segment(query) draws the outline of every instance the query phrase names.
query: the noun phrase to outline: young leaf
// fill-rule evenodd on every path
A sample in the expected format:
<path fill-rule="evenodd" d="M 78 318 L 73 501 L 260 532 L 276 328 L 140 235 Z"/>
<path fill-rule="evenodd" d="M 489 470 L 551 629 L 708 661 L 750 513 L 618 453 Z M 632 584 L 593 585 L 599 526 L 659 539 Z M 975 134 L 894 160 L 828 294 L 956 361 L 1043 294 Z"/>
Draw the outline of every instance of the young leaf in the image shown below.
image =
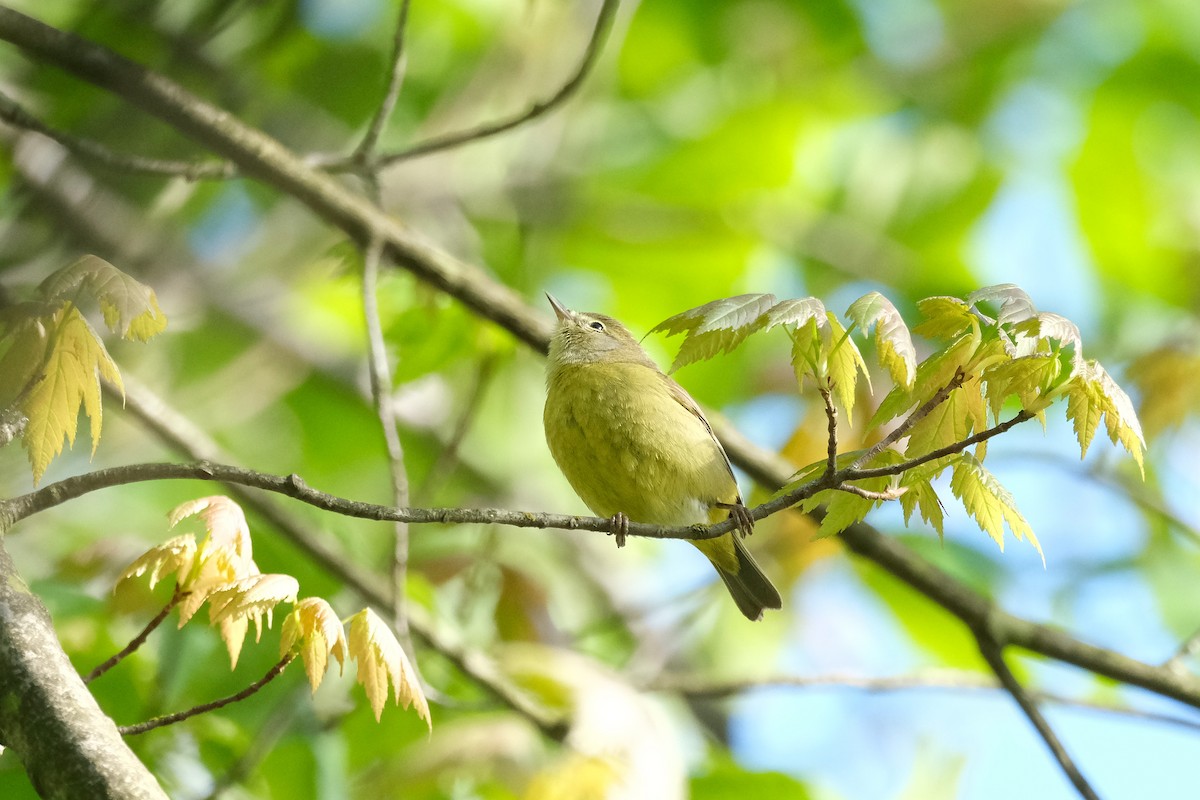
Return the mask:
<path fill-rule="evenodd" d="M 294 602 L 298 591 L 298 582 L 292 576 L 276 574 L 258 574 L 228 584 L 208 593 L 210 623 L 218 625 L 231 659 L 231 670 L 236 667 L 249 622 L 255 622 L 257 642 L 261 637 L 263 615 L 267 620 L 267 627 L 271 626 L 272 609 L 281 602 Z"/>
<path fill-rule="evenodd" d="M 767 311 L 763 329 L 768 330 L 781 325 L 791 325 L 799 328 L 804 326 L 811 321 L 815 321 L 820 328 L 826 324 L 826 310 L 822 302 L 818 298 L 809 297 L 797 299 L 789 299 L 778 302 Z"/>
<path fill-rule="evenodd" d="M 314 693 L 322 681 L 328 666 L 328 659 L 331 654 L 337 661 L 341 672 L 348 650 L 344 628 L 331 606 L 320 597 L 307 597 L 298 601 L 282 623 L 280 657 L 296 650 L 303 660 L 307 677 Z"/>
<path fill-rule="evenodd" d="M 874 324 L 877 355 L 881 365 L 889 371 L 896 385 L 911 388 L 916 369 L 916 352 L 910 332 L 895 306 L 879 292 L 873 291 L 856 300 L 846 312 L 846 316 L 854 322 L 865 332 Z"/>
<path fill-rule="evenodd" d="M 941 502 L 932 486 L 930 479 L 911 483 L 905 482 L 906 491 L 900 495 L 899 499 L 904 515 L 905 524 L 908 525 L 914 509 L 919 509 L 922 518 L 935 529 L 940 538 L 944 538 L 944 509 Z"/>
<path fill-rule="evenodd" d="M 1037 312 L 1030 296 L 1016 284 L 1006 283 L 981 288 L 968 295 L 967 302 L 973 307 L 982 302 L 988 302 L 998 306 L 997 324 L 1002 325 L 1019 323 L 1034 316 Z"/>
<path fill-rule="evenodd" d="M 124 338 L 140 341 L 147 341 L 166 327 L 166 317 L 159 305 L 154 291 L 97 256 L 85 255 L 72 264 L 51 274 L 39 287 L 39 292 L 43 298 L 74 300 L 75 293 L 82 291 L 96 298 L 100 305 L 107 327 Z"/>
<path fill-rule="evenodd" d="M 857 347 L 834 314 L 827 313 L 828 326 L 826 350 L 827 375 L 831 382 L 833 391 L 846 413 L 847 423 L 852 425 L 852 414 L 856 398 L 857 377 L 860 373 L 869 381 L 866 365 Z"/>
<path fill-rule="evenodd" d="M 1003 527 L 1005 522 L 1018 540 L 1028 540 L 1037 550 L 1044 560 L 1044 554 L 1032 530 L 1018 510 L 1010 493 L 970 453 L 961 453 L 954 462 L 951 484 L 951 490 L 962 502 L 967 511 L 999 546 L 1004 550 Z"/>
<path fill-rule="evenodd" d="M 1012 395 L 1016 395 L 1024 409 L 1037 412 L 1047 405 L 1045 394 L 1058 378 L 1061 372 L 1061 363 L 1055 354 L 1045 354 L 1018 357 L 984 371 L 982 378 L 986 385 L 986 394 L 994 417 L 998 418 L 1005 399 Z"/>
<path fill-rule="evenodd" d="M 665 332 L 670 336 L 686 332 L 686 336 L 670 368 L 671 373 L 688 364 L 707 359 L 721 352 L 729 352 L 753 333 L 762 328 L 765 321 L 765 314 L 776 302 L 775 296 L 770 294 L 747 294 L 728 298 L 719 299 L 668 318 L 651 329 L 650 333 Z"/>
<path fill-rule="evenodd" d="M 114 587 L 114 594 L 125 582 L 149 572 L 149 585 L 151 589 L 164 577 L 173 573 L 177 575 L 177 581 L 187 576 L 192 570 L 197 551 L 196 541 L 192 535 L 188 534 L 173 538 L 147 551 L 131 563 L 120 575 Z"/>
<path fill-rule="evenodd" d="M 1145 442 L 1135 409 L 1129 397 L 1116 383 L 1102 366 L 1094 360 L 1086 360 L 1067 388 L 1068 400 L 1067 415 L 1073 422 L 1081 448 L 1081 456 L 1085 454 L 1102 412 L 1111 442 L 1121 444 L 1130 454 L 1144 474 L 1143 454 Z"/>
<path fill-rule="evenodd" d="M 970 412 L 967 387 L 958 387 L 951 392 L 944 401 L 934 408 L 914 425 L 909 433 L 905 454 L 910 458 L 918 457 L 947 445 L 959 442 L 971 435 L 973 422 Z"/>
<path fill-rule="evenodd" d="M 97 372 L 120 386 L 120 376 L 104 345 L 74 305 L 65 303 L 46 323 L 48 348 L 43 357 L 43 377 L 32 382 L 19 405 L 29 421 L 23 439 L 36 484 L 51 461 L 63 450 L 63 439 L 74 445 L 80 407 L 91 421 L 92 451 L 98 446 L 102 423 L 100 388 Z"/>
<path fill-rule="evenodd" d="M 45 322 L 59 311 L 59 306 L 46 310 L 46 304 L 23 303 L 9 311 L 0 344 L 0 375 L 5 376 L 0 382 L 0 410 L 8 409 L 22 400 L 35 381 L 40 381 L 51 340 Z"/>
<path fill-rule="evenodd" d="M 406 708 L 413 705 L 418 715 L 431 728 L 430 712 L 418 679 L 401 646 L 390 629 L 374 612 L 367 607 L 351 619 L 348 641 L 348 655 L 358 663 L 357 680 L 362 684 L 378 722 L 388 695 L 388 683 L 392 685 L 394 702 Z"/>
<path fill-rule="evenodd" d="M 975 322 L 970 306 L 959 298 L 944 296 L 935 296 L 918 301 L 917 308 L 926 319 L 912 330 L 918 334 L 932 338 L 950 339 L 955 337 L 972 327 Z"/>
<path fill-rule="evenodd" d="M 231 565 L 239 578 L 245 576 L 245 566 L 252 563 L 252 544 L 247 522 L 240 505 L 225 496 L 208 496 L 187 501 L 174 508 L 168 516 L 169 527 L 173 528 L 184 519 L 190 516 L 199 516 L 208 535 L 201 548 L 200 556 L 202 560 L 216 558 L 223 566 Z"/>
<path fill-rule="evenodd" d="M 1073 354 L 1073 372 L 1077 372 L 1082 366 L 1083 360 L 1081 334 L 1077 326 L 1065 317 L 1049 312 L 1041 312 L 1015 326 L 1015 330 L 1023 334 L 1035 336 L 1041 341 L 1051 340 L 1059 342 L 1059 349 L 1071 346 Z"/>

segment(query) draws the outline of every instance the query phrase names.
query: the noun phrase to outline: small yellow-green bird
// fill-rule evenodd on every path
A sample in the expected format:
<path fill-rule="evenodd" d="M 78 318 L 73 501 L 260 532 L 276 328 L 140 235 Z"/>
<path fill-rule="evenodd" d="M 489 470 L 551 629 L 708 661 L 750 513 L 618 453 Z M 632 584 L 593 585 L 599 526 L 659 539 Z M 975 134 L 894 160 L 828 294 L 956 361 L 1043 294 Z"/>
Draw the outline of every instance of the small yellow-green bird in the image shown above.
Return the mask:
<path fill-rule="evenodd" d="M 629 520 L 665 526 L 712 524 L 734 514 L 746 531 L 751 525 L 727 456 L 695 401 L 679 384 L 662 372 L 624 326 L 604 314 L 571 311 L 547 294 L 559 322 L 549 349 L 544 425 L 550 452 L 573 488 L 593 512 L 604 517 L 626 516 Z M 691 541 L 712 562 L 741 612 L 751 620 L 761 619 L 764 608 L 780 609 L 781 597 L 733 531 L 717 538 Z"/>

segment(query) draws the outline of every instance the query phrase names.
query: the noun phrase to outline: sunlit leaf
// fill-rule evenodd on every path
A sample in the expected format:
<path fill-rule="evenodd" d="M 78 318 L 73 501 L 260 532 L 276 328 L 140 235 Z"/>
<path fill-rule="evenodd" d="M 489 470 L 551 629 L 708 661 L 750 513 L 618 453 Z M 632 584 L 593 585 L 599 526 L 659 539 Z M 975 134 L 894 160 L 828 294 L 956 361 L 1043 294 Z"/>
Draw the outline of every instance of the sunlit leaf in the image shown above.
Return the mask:
<path fill-rule="evenodd" d="M 763 327 L 767 310 L 775 304 L 776 298 L 770 294 L 747 294 L 716 300 L 673 316 L 655 326 L 650 332 L 665 332 L 670 335 L 687 332 L 671 367 L 671 373 L 688 364 L 707 359 L 721 352 L 729 352 L 751 334 Z"/>
<path fill-rule="evenodd" d="M 389 627 L 368 607 L 351 618 L 348 640 L 348 655 L 358 664 L 357 679 L 363 686 L 377 721 L 388 698 L 388 685 L 391 684 L 394 702 L 404 708 L 414 707 L 418 715 L 432 730 L 430 712 L 415 672 L 402 648 Z"/>
<path fill-rule="evenodd" d="M 812 321 L 816 322 L 817 326 L 822 327 L 826 324 L 826 308 L 819 299 L 811 297 L 796 299 L 788 299 L 780 301 L 767 311 L 764 326 L 764 331 L 782 325 L 790 325 L 799 328 Z"/>
<path fill-rule="evenodd" d="M 951 339 L 958 336 L 972 327 L 975 322 L 970 306 L 959 298 L 944 296 L 935 296 L 918 301 L 917 307 L 925 319 L 912 330 L 918 334 L 931 338 Z"/>
<path fill-rule="evenodd" d="M 98 374 L 120 385 L 120 376 L 104 345 L 74 305 L 66 304 L 46 321 L 48 348 L 43 357 L 43 376 L 28 387 L 19 406 L 29 421 L 23 439 L 36 483 L 41 478 L 49 464 L 63 449 L 64 437 L 69 445 L 74 445 L 80 407 L 90 419 L 93 453 L 98 445 L 102 426 L 101 390 Z"/>
<path fill-rule="evenodd" d="M 827 374 L 832 384 L 832 390 L 845 411 L 848 424 L 853 425 L 853 409 L 856 401 L 857 379 L 860 374 L 870 382 L 866 365 L 853 339 L 846 334 L 846 330 L 834 314 L 827 313 L 828 327 Z"/>
<path fill-rule="evenodd" d="M 996 319 L 997 324 L 1004 325 L 1019 323 L 1035 315 L 1037 311 L 1030 296 L 1016 284 L 1004 283 L 981 288 L 968 296 L 967 301 L 970 305 L 975 306 L 982 302 L 991 303 L 999 309 Z"/>
<path fill-rule="evenodd" d="M 888 299 L 878 292 L 873 291 L 856 300 L 846 312 L 846 316 L 857 324 L 866 333 L 874 324 L 877 353 L 880 363 L 891 375 L 893 380 L 898 386 L 911 387 L 916 372 L 916 352 L 909 329 L 897 309 Z"/>
<path fill-rule="evenodd" d="M 218 626 L 231 658 L 231 668 L 235 668 L 249 622 L 253 622 L 256 628 L 256 641 L 261 638 L 262 620 L 266 617 L 267 627 L 271 625 L 272 611 L 278 603 L 294 601 L 298 592 L 298 582 L 292 576 L 279 574 L 259 574 L 236 581 L 208 593 L 210 622 Z"/>
<path fill-rule="evenodd" d="M 282 622 L 280 652 L 281 656 L 294 651 L 298 652 L 303 661 L 308 679 L 313 693 L 318 688 L 327 669 L 329 655 L 333 656 L 339 663 L 339 672 L 344 665 L 348 645 L 343 625 L 331 606 L 320 597 L 307 597 L 298 601 Z"/>
<path fill-rule="evenodd" d="M 1040 545 L 1028 524 L 1016 507 L 1015 502 L 1008 490 L 969 453 L 962 453 L 955 460 L 950 484 L 953 494 L 961 500 L 966 511 L 999 546 L 1003 551 L 1004 543 L 1004 522 L 1019 540 L 1028 540 L 1044 558 Z"/>
<path fill-rule="evenodd" d="M 172 573 L 185 578 L 192 570 L 197 550 L 196 542 L 192 535 L 188 534 L 173 538 L 150 549 L 133 561 L 122 573 L 117 580 L 114 591 L 118 589 L 127 581 L 149 572 L 149 587 L 152 588 L 164 577 Z"/>
<path fill-rule="evenodd" d="M 51 274 L 39 287 L 40 294 L 47 299 L 64 299 L 76 302 L 81 293 L 93 297 L 99 302 L 106 324 L 114 332 L 127 339 L 147 341 L 166 327 L 166 317 L 158 304 L 154 290 L 136 280 L 97 256 L 85 255 L 72 264 Z"/>

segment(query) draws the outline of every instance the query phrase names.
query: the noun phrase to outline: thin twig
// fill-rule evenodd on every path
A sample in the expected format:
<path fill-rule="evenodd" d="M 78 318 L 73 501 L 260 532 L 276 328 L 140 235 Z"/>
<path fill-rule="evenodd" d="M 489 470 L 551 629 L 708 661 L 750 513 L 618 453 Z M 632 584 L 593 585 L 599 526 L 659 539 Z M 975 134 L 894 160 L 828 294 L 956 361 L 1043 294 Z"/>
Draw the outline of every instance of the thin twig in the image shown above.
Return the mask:
<path fill-rule="evenodd" d="M 226 179 L 234 176 L 239 172 L 232 162 L 211 160 L 191 161 L 153 158 L 139 155 L 119 153 L 96 141 L 57 130 L 42 121 L 10 97 L 0 91 L 0 118 L 16 127 L 43 135 L 55 141 L 75 154 L 107 167 L 131 173 L 172 177 L 182 177 L 192 181 L 204 179 Z"/>
<path fill-rule="evenodd" d="M 146 624 L 142 631 L 129 642 L 124 648 L 102 663 L 98 665 L 83 678 L 85 684 L 90 683 L 114 667 L 134 652 L 145 642 L 148 637 L 166 618 L 185 595 L 176 584 L 172 596 L 156 616 Z"/>
<path fill-rule="evenodd" d="M 489 123 L 463 130 L 435 136 L 401 150 L 381 155 L 375 163 L 384 166 L 484 139 L 514 129 L 539 117 L 556 108 L 572 96 L 580 87 L 597 61 L 619 4 L 619 0 L 603 0 L 596 22 L 580 63 L 570 78 L 548 97 L 534 103 L 525 110 Z M 335 163 L 327 165 L 333 171 L 348 169 L 347 165 Z"/>
<path fill-rule="evenodd" d="M 1079 770 L 1036 704 L 1005 663 L 1001 649 L 992 639 L 985 634 L 977 632 L 976 637 L 980 651 L 1002 685 L 1010 694 L 1033 725 L 1049 749 L 1057 763 L 1081 796 L 1087 800 L 1099 800 L 1098 796 Z"/>
<path fill-rule="evenodd" d="M 372 403 L 385 440 L 391 477 L 393 506 L 406 507 L 409 501 L 409 484 L 404 462 L 404 453 L 396 422 L 391 389 L 392 382 L 391 371 L 378 310 L 377 285 L 382 249 L 382 240 L 372 239 L 364 254 L 362 286 L 362 301 L 367 333 L 368 361 Z M 394 524 L 394 543 L 391 575 L 393 598 L 392 609 L 398 636 L 412 660 L 414 655 L 408 629 L 406 609 L 406 587 L 409 541 L 408 523 L 397 519 Z"/>
<path fill-rule="evenodd" d="M 913 459 L 884 467 L 841 471 L 837 475 L 843 480 L 856 480 L 897 475 L 934 460 L 961 452 L 972 445 L 985 441 L 1003 433 L 1015 426 L 1036 417 L 1033 413 L 1023 410 L 1012 418 L 958 442 L 935 450 Z"/>
<path fill-rule="evenodd" d="M 940 389 L 925 403 L 915 410 L 881 440 L 867 450 L 850 465 L 850 469 L 858 469 L 869 463 L 885 449 L 906 435 L 918 422 L 929 414 L 939 405 L 947 400 L 951 393 L 962 385 L 965 379 L 965 374 L 960 368 L 948 384 Z"/>
<path fill-rule="evenodd" d="M 385 129 L 398 100 L 406 70 L 406 61 L 405 38 L 410 4 L 411 0 L 401 0 L 396 27 L 393 38 L 393 51 L 388 84 L 381 102 L 369 124 L 363 138 L 354 152 L 352 158 L 364 166 L 369 165 L 380 137 Z"/>
<path fill-rule="evenodd" d="M 824 477 L 831 478 L 837 471 L 838 440 L 837 425 L 837 409 L 833 402 L 831 386 L 827 385 L 819 387 L 819 392 L 822 398 L 827 419 L 827 459 Z"/>
<path fill-rule="evenodd" d="M 215 710 L 250 697 L 279 675 L 295 657 L 291 652 L 280 659 L 262 678 L 235 694 L 178 712 L 154 718 L 133 725 L 119 726 L 118 731 L 125 736 L 137 735 L 153 729 L 177 723 L 199 714 Z"/>
<path fill-rule="evenodd" d="M 717 699 L 735 696 L 756 689 L 777 687 L 803 689 L 842 689 L 872 693 L 931 690 L 956 692 L 995 691 L 1003 688 L 997 679 L 966 670 L 942 669 L 929 669 L 901 675 L 869 676 L 836 673 L 816 675 L 781 674 L 729 679 L 713 679 L 702 676 L 679 674 L 666 674 L 640 684 L 645 691 L 673 692 L 696 698 Z M 1025 690 L 1035 700 L 1069 708 L 1111 714 L 1199 731 L 1200 720 L 1086 698 L 1079 698 L 1038 690 Z"/>

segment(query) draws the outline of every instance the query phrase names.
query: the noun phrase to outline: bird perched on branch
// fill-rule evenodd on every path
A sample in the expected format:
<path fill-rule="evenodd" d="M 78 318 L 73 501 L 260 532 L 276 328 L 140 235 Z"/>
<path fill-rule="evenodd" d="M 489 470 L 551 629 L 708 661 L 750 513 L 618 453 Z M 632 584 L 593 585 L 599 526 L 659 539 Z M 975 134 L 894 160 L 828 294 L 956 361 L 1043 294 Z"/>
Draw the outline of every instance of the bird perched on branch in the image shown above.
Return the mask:
<path fill-rule="evenodd" d="M 557 464 L 581 499 L 599 516 L 612 517 L 618 526 L 633 521 L 672 527 L 714 523 L 733 516 L 743 537 L 752 529 L 753 521 L 742 500 L 727 456 L 695 401 L 677 382 L 662 372 L 625 327 L 613 318 L 596 313 L 572 311 L 547 294 L 559 322 L 550 343 L 544 423 L 548 446 Z M 781 596 L 746 549 L 736 531 L 715 538 L 690 540 L 713 564 L 742 613 L 751 620 L 761 619 L 764 608 L 780 609 Z"/>

